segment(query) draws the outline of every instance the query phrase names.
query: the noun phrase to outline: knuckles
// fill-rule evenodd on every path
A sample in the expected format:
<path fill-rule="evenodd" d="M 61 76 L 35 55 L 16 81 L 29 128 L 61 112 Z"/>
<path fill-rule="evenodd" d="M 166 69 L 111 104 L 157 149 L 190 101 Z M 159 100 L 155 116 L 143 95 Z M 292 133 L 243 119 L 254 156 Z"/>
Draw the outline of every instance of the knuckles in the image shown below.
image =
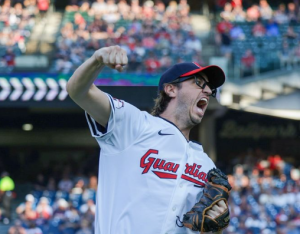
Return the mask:
<path fill-rule="evenodd" d="M 97 60 L 112 68 L 115 68 L 115 65 L 118 63 L 123 64 L 127 64 L 128 60 L 126 51 L 119 46 L 117 45 L 115 46 L 105 47 L 100 49 L 95 52 L 95 56 Z M 123 70 L 123 68 L 119 68 L 116 70 Z"/>

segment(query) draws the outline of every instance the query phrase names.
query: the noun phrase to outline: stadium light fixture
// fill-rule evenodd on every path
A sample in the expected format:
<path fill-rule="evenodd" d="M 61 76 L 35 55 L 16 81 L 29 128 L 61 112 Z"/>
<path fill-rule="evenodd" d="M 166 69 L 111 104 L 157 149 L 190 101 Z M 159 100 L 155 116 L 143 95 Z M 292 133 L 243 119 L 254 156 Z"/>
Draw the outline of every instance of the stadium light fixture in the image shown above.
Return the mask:
<path fill-rule="evenodd" d="M 23 123 L 22 129 L 25 131 L 32 131 L 33 127 L 33 125 L 29 123 L 25 123 L 24 125 Z"/>

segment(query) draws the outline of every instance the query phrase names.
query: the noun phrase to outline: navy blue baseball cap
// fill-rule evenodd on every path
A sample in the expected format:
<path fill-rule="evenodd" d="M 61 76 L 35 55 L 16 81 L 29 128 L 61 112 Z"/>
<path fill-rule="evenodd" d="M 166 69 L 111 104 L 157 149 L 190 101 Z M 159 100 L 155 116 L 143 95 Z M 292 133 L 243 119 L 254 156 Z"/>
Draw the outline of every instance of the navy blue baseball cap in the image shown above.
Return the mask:
<path fill-rule="evenodd" d="M 179 78 L 190 76 L 197 73 L 202 72 L 207 76 L 209 83 L 210 83 L 216 88 L 220 87 L 225 81 L 225 75 L 223 70 L 219 67 L 215 65 L 213 65 L 202 67 L 197 63 L 193 62 L 189 62 L 191 63 L 179 63 L 174 65 L 170 68 L 164 72 L 160 78 L 158 89 L 160 91 L 162 91 L 165 83 L 169 83 Z"/>

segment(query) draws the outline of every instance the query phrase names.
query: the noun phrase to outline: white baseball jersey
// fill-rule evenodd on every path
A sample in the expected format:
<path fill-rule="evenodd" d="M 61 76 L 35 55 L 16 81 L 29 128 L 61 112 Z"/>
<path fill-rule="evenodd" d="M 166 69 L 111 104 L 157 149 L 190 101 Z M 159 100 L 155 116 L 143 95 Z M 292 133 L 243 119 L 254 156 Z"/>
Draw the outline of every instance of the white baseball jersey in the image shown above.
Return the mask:
<path fill-rule="evenodd" d="M 178 234 L 195 233 L 184 227 L 179 227 L 184 214 L 192 208 L 203 192 L 203 187 L 207 180 L 207 172 L 215 166 L 213 162 L 204 152 L 201 144 L 187 140 L 178 128 L 172 123 L 165 119 L 153 116 L 121 100 L 115 99 L 108 95 L 112 109 L 107 127 L 105 129 L 86 113 L 88 123 L 92 136 L 95 137 L 100 146 L 99 178 L 97 196 L 95 224 L 95 234 Z"/>

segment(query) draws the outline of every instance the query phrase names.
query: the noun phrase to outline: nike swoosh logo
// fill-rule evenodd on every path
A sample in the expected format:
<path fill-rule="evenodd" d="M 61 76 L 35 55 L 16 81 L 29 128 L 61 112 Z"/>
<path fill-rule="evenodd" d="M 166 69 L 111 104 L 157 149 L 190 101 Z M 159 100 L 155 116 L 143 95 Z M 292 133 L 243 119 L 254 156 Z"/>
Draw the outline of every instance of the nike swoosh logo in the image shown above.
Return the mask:
<path fill-rule="evenodd" d="M 157 133 L 160 135 L 173 135 L 175 134 L 162 133 L 161 131 L 163 130 L 161 130 Z"/>

